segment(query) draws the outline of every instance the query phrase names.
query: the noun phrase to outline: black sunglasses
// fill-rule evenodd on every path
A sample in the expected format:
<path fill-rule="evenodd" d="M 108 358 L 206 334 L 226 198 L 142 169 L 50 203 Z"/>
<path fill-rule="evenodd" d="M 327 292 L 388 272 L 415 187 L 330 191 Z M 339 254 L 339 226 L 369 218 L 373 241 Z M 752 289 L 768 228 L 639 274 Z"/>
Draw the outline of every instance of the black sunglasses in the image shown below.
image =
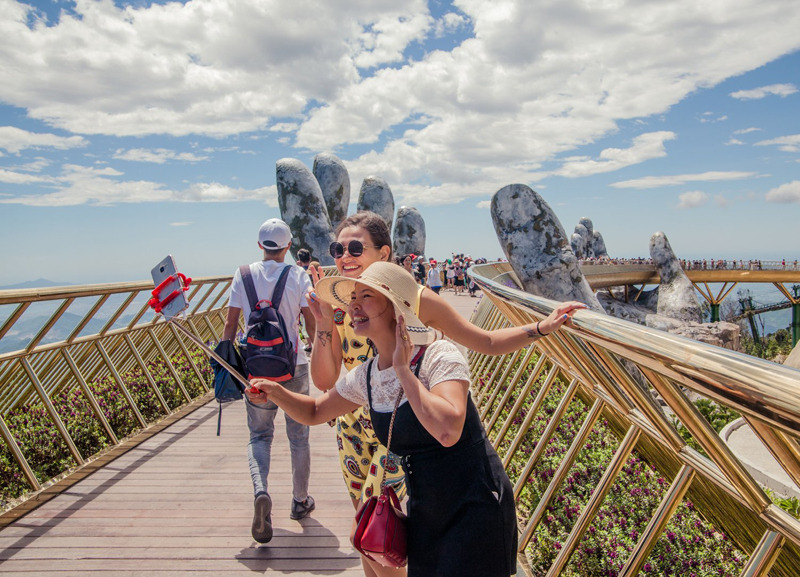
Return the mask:
<path fill-rule="evenodd" d="M 362 255 L 364 251 L 364 248 L 381 248 L 377 245 L 363 245 L 359 240 L 351 240 L 348 244 L 346 248 L 341 242 L 335 242 L 331 243 L 329 251 L 331 256 L 335 259 L 339 259 L 344 256 L 345 250 L 353 257 L 358 257 Z"/>

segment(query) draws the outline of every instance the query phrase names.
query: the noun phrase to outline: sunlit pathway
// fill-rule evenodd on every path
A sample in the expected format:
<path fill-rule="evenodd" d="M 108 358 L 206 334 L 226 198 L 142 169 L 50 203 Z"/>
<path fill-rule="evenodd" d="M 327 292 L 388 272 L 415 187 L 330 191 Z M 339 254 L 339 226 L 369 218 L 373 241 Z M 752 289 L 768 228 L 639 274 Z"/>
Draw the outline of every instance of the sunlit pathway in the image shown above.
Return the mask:
<path fill-rule="evenodd" d="M 284 572 L 300 575 L 362 575 L 359 561 L 348 540 L 353 510 L 343 486 L 337 455 L 334 430 L 326 426 L 312 427 L 312 475 L 310 493 L 316 498 L 317 510 L 310 517 L 299 522 L 290 520 L 291 485 L 289 451 L 282 412 L 278 418 L 273 453 L 273 467 L 269 482 L 274 502 L 273 521 L 276 535 L 268 545 L 260 546 L 249 536 L 252 517 L 252 489 L 246 458 L 247 430 L 243 402 L 228 405 L 223 412 L 222 436 L 216 437 L 217 405 L 212 401 L 0 532 L 0 572 L 33 575 L 85 575 L 89 572 L 108 572 L 116 575 L 137 574 L 181 575 L 196 572 L 210 572 L 215 575 Z"/>

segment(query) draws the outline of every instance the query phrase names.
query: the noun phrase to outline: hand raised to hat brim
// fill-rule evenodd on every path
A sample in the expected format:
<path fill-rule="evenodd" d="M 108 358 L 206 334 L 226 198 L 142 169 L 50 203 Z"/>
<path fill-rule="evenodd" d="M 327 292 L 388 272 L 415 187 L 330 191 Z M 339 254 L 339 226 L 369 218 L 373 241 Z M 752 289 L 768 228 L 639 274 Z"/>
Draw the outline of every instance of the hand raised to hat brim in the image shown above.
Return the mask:
<path fill-rule="evenodd" d="M 411 361 L 414 347 L 407 329 L 406 322 L 403 315 L 399 315 L 397 322 L 395 331 L 396 335 L 396 344 L 392 360 L 392 364 L 396 369 L 400 367 L 408 367 Z"/>

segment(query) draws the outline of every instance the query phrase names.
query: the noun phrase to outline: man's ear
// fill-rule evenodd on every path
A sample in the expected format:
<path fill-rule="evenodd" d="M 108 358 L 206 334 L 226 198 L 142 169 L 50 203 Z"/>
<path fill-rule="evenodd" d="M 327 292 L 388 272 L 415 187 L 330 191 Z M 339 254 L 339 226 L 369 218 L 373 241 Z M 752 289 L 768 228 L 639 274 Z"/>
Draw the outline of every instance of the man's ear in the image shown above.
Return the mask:
<path fill-rule="evenodd" d="M 391 249 L 389 246 L 383 245 L 385 246 L 380 247 L 379 251 L 381 256 L 381 260 L 384 261 L 390 261 Z"/>

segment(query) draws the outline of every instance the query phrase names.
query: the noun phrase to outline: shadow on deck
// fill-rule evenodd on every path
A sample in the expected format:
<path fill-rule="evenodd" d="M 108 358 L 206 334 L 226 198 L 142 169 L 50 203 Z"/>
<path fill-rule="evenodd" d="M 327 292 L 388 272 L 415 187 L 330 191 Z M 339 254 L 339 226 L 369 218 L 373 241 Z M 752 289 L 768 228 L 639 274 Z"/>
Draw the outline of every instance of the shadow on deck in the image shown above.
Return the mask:
<path fill-rule="evenodd" d="M 277 418 L 269 487 L 273 500 L 274 540 L 261 546 L 251 539 L 252 491 L 247 459 L 248 433 L 243 401 L 226 406 L 223 412 L 222 436 L 216 437 L 217 405 L 211 402 L 80 482 L 0 532 L 0 571 L 30 575 L 83 575 L 96 571 L 112 572 L 116 575 L 152 573 L 175 575 L 209 571 L 215 575 L 282 572 L 297 575 L 363 575 L 360 562 L 349 542 L 349 531 L 354 512 L 342 481 L 335 441 L 335 430 L 324 425 L 311 428 L 312 468 L 310 491 L 318 505 L 312 516 L 298 522 L 289 519 L 291 496 L 291 467 L 282 411 Z"/>

